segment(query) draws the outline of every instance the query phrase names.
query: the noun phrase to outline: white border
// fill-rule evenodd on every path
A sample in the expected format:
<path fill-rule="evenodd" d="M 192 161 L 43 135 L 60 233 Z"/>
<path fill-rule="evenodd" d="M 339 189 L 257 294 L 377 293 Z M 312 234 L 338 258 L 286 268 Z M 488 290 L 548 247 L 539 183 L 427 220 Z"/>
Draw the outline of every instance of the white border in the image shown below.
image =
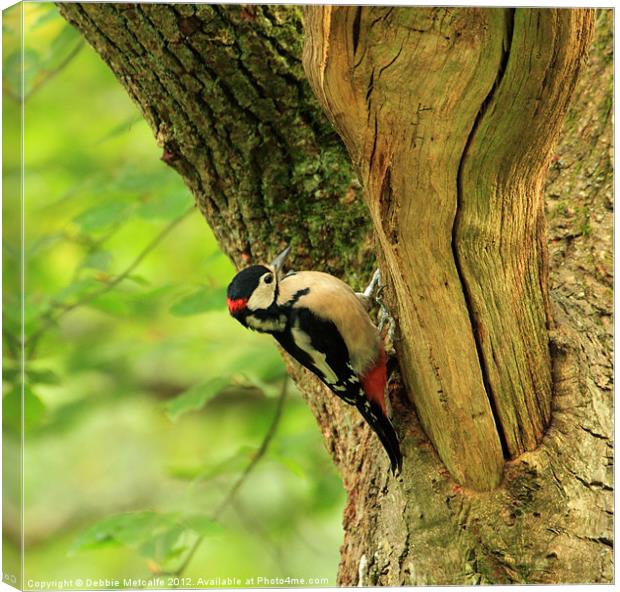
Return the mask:
<path fill-rule="evenodd" d="M 388 0 L 362 0 L 355 2 L 344 2 L 320 0 L 300 0 L 296 2 L 285 2 L 281 0 L 269 0 L 268 4 L 313 4 L 368 5 L 434 6 L 530 7 L 571 7 L 610 8 L 614 9 L 614 34 L 617 27 L 617 15 L 614 4 L 609 2 L 584 1 L 576 2 L 541 2 L 531 1 L 526 3 L 508 2 L 504 0 L 471 2 L 459 2 L 449 1 L 433 2 L 426 0 L 414 2 L 405 1 L 395 2 Z M 24 287 L 23 247 L 24 229 L 24 173 L 22 167 L 22 193 L 21 197 L 22 217 L 21 231 L 22 235 L 22 253 L 21 282 Z M 21 147 L 23 164 L 24 150 L 24 106 L 22 102 L 22 136 Z M 518 586 L 494 586 L 493 590 L 500 592 L 510 592 Z M 0 0 L 0 8 L 3 10 L 17 4 L 13 1 Z M 0 592 L 12 592 L 16 589 L 0 581 Z M 445 587 L 436 585 L 433 589 L 443 590 L 466 589 L 465 587 L 455 586 Z M 24 539 L 22 535 L 22 582 L 24 582 Z M 615 90 L 615 83 L 618 75 L 616 59 L 614 59 L 614 100 L 616 95 Z M 605 590 L 614 590 L 614 585 L 598 585 L 596 589 Z M 566 585 L 553 586 L 554 590 L 567 590 L 575 587 Z M 238 4 L 245 3 L 238 0 L 218 3 L 222 4 Z M 22 427 L 22 484 L 24 467 L 23 462 L 23 424 Z M 615 309 L 620 302 L 620 297 L 615 293 L 614 305 Z M 614 130 L 614 146 L 617 145 L 618 131 Z M 22 486 L 22 533 L 23 531 L 23 498 L 24 492 Z M 24 353 L 22 349 L 22 385 L 23 379 Z M 616 251 L 616 235 L 614 231 L 614 255 Z M 616 192 L 617 178 L 614 178 L 614 196 Z M 614 227 L 617 220 L 617 214 L 615 209 L 614 216 Z M 22 7 L 22 40 L 23 38 L 23 5 Z M 614 57 L 616 49 L 615 34 L 614 36 Z M 23 392 L 22 394 L 22 423 L 23 419 Z M 2 458 L 0 453 L 0 480 Z M 267 590 L 282 590 L 282 588 L 266 589 Z M 22 320 L 23 318 L 23 296 L 22 298 Z M 0 529 L 2 524 L 1 512 L 0 514 Z M 157 0 L 144 0 L 151 3 Z M 616 529 L 614 535 L 617 541 L 617 534 Z M 24 81 L 22 77 L 22 95 Z M 22 325 L 22 341 L 23 339 L 23 323 Z M 392 590 L 397 590 L 397 588 L 386 588 Z M 614 118 L 616 110 L 614 103 Z M 0 133 L 1 131 L 1 117 L 0 119 Z M 36 0 L 24 0 L 30 2 Z M 97 0 L 85 0 L 92 2 Z M 0 452 L 2 448 L 0 441 Z M 618 435 L 616 430 L 615 437 Z"/>

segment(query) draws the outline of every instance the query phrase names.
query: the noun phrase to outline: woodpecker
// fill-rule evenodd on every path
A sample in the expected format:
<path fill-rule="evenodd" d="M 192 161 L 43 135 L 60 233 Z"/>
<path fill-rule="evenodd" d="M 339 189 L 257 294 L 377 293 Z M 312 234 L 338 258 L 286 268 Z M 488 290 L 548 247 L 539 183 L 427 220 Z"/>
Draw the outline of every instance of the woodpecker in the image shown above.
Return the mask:
<path fill-rule="evenodd" d="M 227 288 L 227 304 L 230 314 L 245 327 L 257 331 L 271 334 L 290 355 L 312 372 L 338 396 L 347 403 L 355 406 L 379 438 L 389 457 L 393 474 L 399 473 L 403 466 L 398 437 L 386 413 L 385 390 L 387 379 L 387 360 L 381 335 L 372 322 L 360 298 L 346 283 L 328 273 L 312 271 L 282 273 L 282 267 L 290 251 L 289 246 L 268 265 L 253 265 L 238 272 Z"/>

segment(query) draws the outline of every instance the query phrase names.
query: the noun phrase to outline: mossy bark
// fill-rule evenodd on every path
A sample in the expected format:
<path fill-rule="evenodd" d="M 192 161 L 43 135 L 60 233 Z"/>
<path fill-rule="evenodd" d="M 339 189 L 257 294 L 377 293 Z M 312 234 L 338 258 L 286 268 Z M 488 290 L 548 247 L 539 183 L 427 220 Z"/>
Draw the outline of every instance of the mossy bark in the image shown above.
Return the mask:
<path fill-rule="evenodd" d="M 372 271 L 372 246 L 365 208 L 359 196 L 359 185 L 340 141 L 324 117 L 306 82 L 300 60 L 302 23 L 299 9 L 274 6 L 196 6 L 188 4 L 86 4 L 59 4 L 60 12 L 81 30 L 118 77 L 142 111 L 162 149 L 162 159 L 181 174 L 196 197 L 197 204 L 213 228 L 224 251 L 240 266 L 253 261 L 263 261 L 288 242 L 292 245 L 296 265 L 320 264 L 341 273 L 346 269 L 357 268 L 366 275 Z"/>
<path fill-rule="evenodd" d="M 310 33 L 318 58 L 376 60 L 359 92 L 353 83 L 331 116 L 341 133 L 355 117 L 358 134 L 343 135 L 365 186 L 364 200 L 344 146 L 323 115 L 304 77 L 301 62 L 302 24 L 298 7 L 117 4 L 59 4 L 60 10 L 99 52 L 140 107 L 162 147 L 162 158 L 183 176 L 224 249 L 239 266 L 266 259 L 287 241 L 293 244 L 295 266 L 331 271 L 360 287 L 374 267 L 374 251 L 387 274 L 401 337 L 398 347 L 404 381 L 392 380 L 390 397 L 406 460 L 401 480 L 390 477 L 384 453 L 357 414 L 318 385 L 317 381 L 288 360 L 339 468 L 348 494 L 339 580 L 343 585 L 506 582 L 578 582 L 611 580 L 611 404 L 604 389 L 592 380 L 587 358 L 593 348 L 571 329 L 571 303 L 554 314 L 561 328 L 552 331 L 549 349 L 546 324 L 551 311 L 545 288 L 540 183 L 577 71 L 565 49 L 574 46 L 577 63 L 587 43 L 589 13 L 570 12 L 571 18 L 581 15 L 584 38 L 562 38 L 578 26 L 561 11 L 343 8 L 348 35 L 340 53 L 320 46 L 320 38 Z M 497 224 L 512 225 L 511 210 L 498 211 L 490 196 L 505 196 L 512 205 L 524 200 L 531 213 L 521 235 L 502 244 L 480 269 Z M 498 132 L 507 122 L 503 95 L 522 97 L 526 109 L 534 87 L 535 124 Z M 519 353 L 509 367 L 482 368 L 490 350 L 505 355 L 499 340 L 504 330 Z M 510 71 L 522 53 L 534 50 L 532 80 L 524 82 Z M 507 132 L 510 144 L 486 154 L 487 140 Z M 496 421 L 505 427 L 505 454 L 518 457 L 504 463 Z M 598 340 L 599 327 L 582 318 L 589 339 Z M 517 271 L 527 306 L 512 294 Z M 408 40 L 425 56 L 415 68 Z M 525 245 L 525 261 L 514 259 L 514 244 Z M 536 344 L 532 356 L 522 342 L 526 332 Z M 482 489 L 502 483 L 486 493 L 461 486 L 459 480 Z M 497 260 L 506 266 L 506 286 L 502 286 Z M 513 165 L 519 181 L 501 175 Z M 518 30 L 543 37 L 525 42 Z M 442 272 L 428 282 L 427 265 Z M 433 428 L 436 412 L 448 430 Z M 542 116 L 557 102 L 554 119 Z M 381 44 L 368 44 L 380 29 Z M 484 228 L 485 241 L 471 232 Z M 540 447 L 534 447 L 551 421 Z M 335 96 L 321 96 L 325 107 Z M 410 401 L 415 401 L 424 430 Z"/>

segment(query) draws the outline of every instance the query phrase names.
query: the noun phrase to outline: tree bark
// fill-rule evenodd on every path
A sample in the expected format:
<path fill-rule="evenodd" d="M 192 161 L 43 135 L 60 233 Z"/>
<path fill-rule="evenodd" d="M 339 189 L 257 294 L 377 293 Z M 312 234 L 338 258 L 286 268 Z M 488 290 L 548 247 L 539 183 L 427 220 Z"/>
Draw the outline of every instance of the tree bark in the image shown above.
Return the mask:
<path fill-rule="evenodd" d="M 591 32 L 591 12 L 576 10 L 310 8 L 307 58 L 312 84 L 343 138 L 365 187 L 363 197 L 342 143 L 323 118 L 301 68 L 301 17 L 297 7 L 177 5 L 59 4 L 60 12 L 83 33 L 139 105 L 163 150 L 162 159 L 182 175 L 223 248 L 239 266 L 266 259 L 287 241 L 292 242 L 296 267 L 328 270 L 361 287 L 373 268 L 373 233 L 401 337 L 397 347 L 403 377 L 392 380 L 389 393 L 406 460 L 401 480 L 390 477 L 383 451 L 359 417 L 288 360 L 339 468 L 348 493 L 339 579 L 342 585 L 612 581 L 611 412 L 607 333 L 591 318 L 579 318 L 583 330 L 575 332 L 569 295 L 551 292 L 561 306 L 551 305 L 547 292 L 542 182 Z M 585 104 L 578 117 L 590 117 L 592 104 Z M 599 366 L 589 367 L 588 357 L 596 354 Z M 548 337 L 551 311 L 557 324 Z M 611 66 L 598 64 L 608 77 Z"/>
<path fill-rule="evenodd" d="M 297 265 L 319 263 L 339 271 L 361 265 L 367 274 L 373 269 L 367 255 L 373 251 L 364 205 L 358 197 L 359 185 L 336 134 L 326 121 L 305 80 L 299 57 L 301 38 L 301 16 L 298 10 L 281 7 L 242 7 L 147 4 L 59 4 L 60 12 L 79 28 L 119 78 L 144 115 L 162 149 L 162 160 L 181 174 L 196 197 L 197 204 L 210 223 L 223 249 L 240 265 L 263 260 L 290 240 Z"/>
<path fill-rule="evenodd" d="M 343 138 L 360 173 L 366 200 L 385 261 L 384 276 L 391 278 L 397 314 L 404 338 L 399 354 L 405 382 L 424 427 L 444 463 L 459 483 L 485 490 L 500 483 L 503 464 L 501 441 L 509 459 L 537 446 L 550 420 L 551 368 L 547 334 L 550 317 L 547 289 L 546 250 L 542 204 L 542 181 L 590 39 L 592 13 L 578 10 L 450 9 L 406 9 L 321 6 L 307 8 L 305 65 L 314 90 Z"/>

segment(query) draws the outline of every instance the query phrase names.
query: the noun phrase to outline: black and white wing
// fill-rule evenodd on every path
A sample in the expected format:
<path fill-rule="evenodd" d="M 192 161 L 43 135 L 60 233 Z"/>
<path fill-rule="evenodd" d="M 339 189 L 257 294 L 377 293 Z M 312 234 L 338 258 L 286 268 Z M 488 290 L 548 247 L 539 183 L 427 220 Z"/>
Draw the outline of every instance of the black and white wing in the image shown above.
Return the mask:
<path fill-rule="evenodd" d="M 333 322 L 321 318 L 315 315 L 308 309 L 301 307 L 292 309 L 290 314 L 288 330 L 274 335 L 282 347 L 299 362 L 315 374 L 338 396 L 348 403 L 356 406 L 362 396 L 360 383 L 350 364 L 349 353 L 345 343 Z"/>

